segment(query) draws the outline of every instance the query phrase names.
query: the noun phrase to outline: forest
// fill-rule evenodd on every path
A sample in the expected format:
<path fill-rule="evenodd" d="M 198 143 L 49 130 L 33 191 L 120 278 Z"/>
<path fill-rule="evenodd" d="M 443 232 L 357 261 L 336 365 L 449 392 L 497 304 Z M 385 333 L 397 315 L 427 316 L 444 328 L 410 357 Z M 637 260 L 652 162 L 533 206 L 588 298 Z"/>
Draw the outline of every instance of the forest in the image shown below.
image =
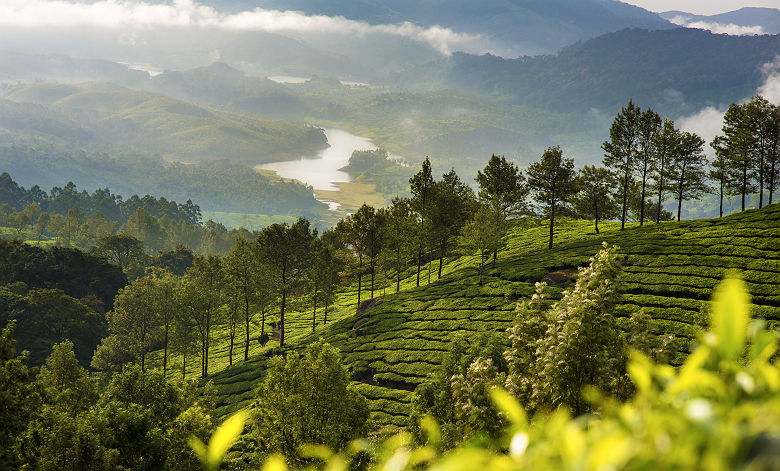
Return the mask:
<path fill-rule="evenodd" d="M 601 469 L 681 468 L 699 460 L 714 469 L 774 469 L 780 412 L 780 372 L 777 365 L 780 267 L 779 206 L 774 202 L 780 168 L 780 107 L 758 96 L 727 110 L 720 136 L 710 143 L 631 101 L 613 118 L 601 166 L 576 167 L 560 146 L 549 147 L 524 171 L 503 156 L 494 154 L 469 184 L 453 169 L 435 178 L 429 158 L 409 173 L 408 194 L 379 209 L 366 204 L 323 231 L 305 217 L 252 232 L 202 222 L 197 199 L 181 203 L 151 196 L 123 198 L 106 188 L 89 193 L 72 185 L 24 189 L 7 172 L 0 177 L 0 214 L 10 240 L 0 239 L 0 324 L 0 373 L 4 393 L 0 410 L 0 469 L 277 469 L 310 467 L 328 469 L 512 468 Z M 720 198 L 720 218 L 702 221 L 681 221 L 681 208 L 708 193 Z M 376 164 L 378 152 L 353 154 L 348 170 L 360 172 Z M 723 214 L 723 198 L 740 197 L 740 213 Z M 706 144 L 716 152 L 712 163 L 703 155 Z"/>

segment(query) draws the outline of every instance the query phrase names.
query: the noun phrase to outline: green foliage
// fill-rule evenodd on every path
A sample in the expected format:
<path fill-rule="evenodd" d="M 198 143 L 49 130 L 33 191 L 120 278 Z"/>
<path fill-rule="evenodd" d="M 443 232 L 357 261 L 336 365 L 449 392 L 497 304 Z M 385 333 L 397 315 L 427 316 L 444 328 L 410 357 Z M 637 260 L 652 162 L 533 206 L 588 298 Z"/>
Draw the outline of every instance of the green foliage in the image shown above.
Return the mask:
<path fill-rule="evenodd" d="M 772 358 L 778 347 L 778 334 L 766 330 L 762 322 L 750 320 L 748 296 L 741 281 L 727 280 L 717 291 L 718 316 L 730 317 L 736 325 L 752 327 L 734 331 L 722 324 L 701 337 L 700 346 L 679 369 L 653 362 L 641 353 L 633 352 L 627 369 L 636 389 L 634 397 L 622 403 L 592 393 L 596 413 L 573 419 L 565 408 L 538 415 L 529 421 L 518 403 L 501 389 L 494 389 L 490 397 L 509 423 L 502 437 L 484 444 L 470 443 L 442 455 L 438 447 L 438 428 L 434 420 L 426 419 L 422 424 L 428 435 L 428 444 L 416 448 L 407 432 L 396 435 L 374 450 L 371 469 L 436 469 L 448 471 L 471 469 L 559 469 L 570 470 L 627 469 L 774 469 L 776 454 L 772 444 L 780 434 L 780 370 Z M 350 461 L 356 450 L 366 449 L 357 442 L 338 455 L 322 449 L 319 454 L 331 468 Z M 285 469 L 276 458 L 267 462 L 269 469 Z M 739 345 L 750 345 L 750 349 L 738 352 Z"/>
<path fill-rule="evenodd" d="M 204 468 L 208 471 L 220 469 L 219 468 L 228 450 L 235 442 L 243 430 L 248 415 L 242 411 L 233 415 L 217 428 L 210 440 L 207 446 L 196 437 L 192 437 L 190 444 L 193 449 L 196 453 Z"/>
<path fill-rule="evenodd" d="M 365 434 L 368 409 L 365 399 L 349 385 L 350 379 L 348 371 L 341 362 L 338 350 L 323 342 L 315 342 L 305 349 L 302 358 L 291 352 L 286 358 L 276 357 L 269 362 L 266 376 L 257 391 L 257 407 L 253 409 L 255 438 L 263 452 L 280 452 L 292 460 L 298 457 L 299 447 L 306 444 L 321 444 L 339 450 L 351 440 Z"/>
<path fill-rule="evenodd" d="M 566 207 L 571 201 L 572 196 L 578 191 L 578 184 L 573 159 L 563 158 L 561 147 L 551 147 L 546 150 L 542 156 L 541 160 L 530 165 L 528 169 L 528 187 L 535 195 L 540 206 L 545 208 L 543 212 L 549 219 L 550 224 L 549 241 L 548 249 L 553 247 L 554 224 L 556 209 Z"/>

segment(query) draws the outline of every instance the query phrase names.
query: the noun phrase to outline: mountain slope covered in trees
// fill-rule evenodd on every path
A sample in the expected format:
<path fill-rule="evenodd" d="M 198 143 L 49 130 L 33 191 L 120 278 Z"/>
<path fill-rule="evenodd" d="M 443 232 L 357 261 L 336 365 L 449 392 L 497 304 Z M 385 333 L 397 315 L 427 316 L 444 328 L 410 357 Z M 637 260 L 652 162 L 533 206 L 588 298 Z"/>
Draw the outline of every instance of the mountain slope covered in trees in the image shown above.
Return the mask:
<path fill-rule="evenodd" d="M 623 30 L 566 47 L 558 55 L 504 59 L 490 55 L 477 56 L 465 54 L 455 54 L 448 63 L 447 80 L 457 87 L 509 96 L 518 103 L 560 111 L 586 111 L 592 108 L 610 111 L 630 97 L 639 102 L 648 103 L 658 111 L 676 115 L 697 111 L 703 106 L 728 104 L 750 96 L 764 80 L 761 66 L 772 61 L 780 49 L 780 35 L 748 36 L 717 35 L 703 30 L 677 28 L 669 30 L 651 31 L 636 29 Z"/>
<path fill-rule="evenodd" d="M 117 85 L 101 83 L 89 83 L 78 85 L 46 84 L 19 85 L 8 90 L 0 104 L 2 123 L 8 122 L 18 128 L 20 122 L 28 124 L 23 130 L 34 136 L 55 137 L 80 145 L 88 145 L 104 150 L 109 146 L 161 154 L 176 160 L 203 160 L 230 159 L 255 164 L 296 157 L 309 154 L 326 146 L 328 142 L 321 130 L 294 123 L 264 119 L 249 115 L 206 108 L 159 94 L 134 90 Z M 75 122 L 84 128 L 71 136 L 62 130 Z M 49 114 L 39 107 L 15 105 L 4 100 L 20 103 L 34 103 L 52 110 Z M 68 115 L 71 119 L 58 126 L 60 115 Z"/>
<path fill-rule="evenodd" d="M 780 225 L 780 205 L 776 204 L 760 210 L 753 210 L 719 219 L 674 222 L 630 227 L 620 232 L 618 223 L 608 223 L 600 235 L 593 234 L 592 223 L 568 219 L 558 226 L 555 249 L 546 249 L 546 223 L 516 226 L 510 233 L 508 247 L 499 253 L 497 264 L 486 266 L 486 285 L 479 288 L 476 255 L 451 259 L 445 267 L 442 279 L 414 289 L 414 273 L 408 272 L 399 294 L 390 294 L 395 286 L 387 288 L 388 295 L 355 313 L 355 291 L 342 293 L 330 318 L 336 321 L 311 332 L 311 311 L 304 306 L 302 312 L 288 313 L 288 348 L 297 349 L 320 337 L 339 348 L 353 371 L 359 389 L 369 400 L 375 425 L 405 426 L 413 391 L 442 361 L 454 336 L 461 334 L 474 341 L 481 333 L 505 330 L 514 319 L 516 300 L 532 295 L 536 281 L 549 282 L 552 298 L 559 298 L 563 288 L 571 283 L 577 267 L 585 265 L 604 241 L 618 245 L 624 260 L 626 290 L 617 314 L 623 326 L 633 312 L 643 309 L 652 317 L 651 328 L 655 334 L 673 334 L 679 363 L 706 321 L 701 309 L 705 309 L 713 288 L 729 269 L 741 271 L 753 297 L 753 313 L 776 328 L 780 319 L 780 298 L 775 288 L 780 284 L 780 240 L 777 236 Z M 278 348 L 270 349 L 253 345 L 254 356 L 210 377 L 219 390 L 218 413 L 226 414 L 250 404 L 268 358 L 281 352 Z M 212 361 L 226 366 L 227 347 L 222 333 Z M 430 266 L 435 281 L 436 262 Z M 423 270 L 423 281 L 429 275 Z"/>

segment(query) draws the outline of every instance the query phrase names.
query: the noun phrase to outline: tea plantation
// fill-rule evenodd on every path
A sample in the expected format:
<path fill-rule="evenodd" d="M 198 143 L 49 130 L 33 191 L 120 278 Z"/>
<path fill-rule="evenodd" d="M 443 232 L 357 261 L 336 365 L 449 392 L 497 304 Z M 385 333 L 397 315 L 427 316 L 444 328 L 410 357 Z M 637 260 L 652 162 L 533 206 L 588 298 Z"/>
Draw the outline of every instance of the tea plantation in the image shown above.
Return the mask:
<path fill-rule="evenodd" d="M 506 248 L 499 253 L 497 263 L 486 265 L 486 285 L 479 287 L 475 256 L 449 259 L 441 279 L 428 284 L 426 271 L 420 280 L 426 285 L 415 288 L 411 269 L 398 294 L 394 294 L 394 285 L 371 308 L 355 313 L 355 291 L 343 293 L 326 326 L 319 322 L 315 333 L 311 334 L 311 310 L 289 315 L 287 350 L 299 348 L 319 336 L 339 348 L 352 371 L 356 386 L 370 401 L 374 429 L 405 425 L 414 388 L 440 364 L 451 340 L 457 335 L 474 336 L 487 331 L 504 331 L 512 321 L 517 300 L 532 294 L 535 281 L 550 281 L 552 296 L 557 297 L 576 275 L 576 267 L 583 266 L 599 249 L 603 241 L 620 246 L 624 259 L 625 302 L 615 315 L 626 319 L 634 310 L 643 309 L 652 316 L 654 332 L 676 336 L 680 350 L 674 362 L 680 364 L 703 323 L 703 311 L 715 286 L 729 269 L 740 270 L 753 296 L 754 314 L 764 318 L 772 328 L 780 328 L 780 203 L 760 210 L 754 210 L 718 219 L 634 225 L 621 232 L 617 223 L 605 223 L 601 234 L 594 234 L 592 222 L 563 219 L 556 229 L 554 249 L 546 249 L 548 227 L 544 221 L 525 221 L 513 227 Z M 241 361 L 210 376 L 218 392 L 218 414 L 223 415 L 252 404 L 254 388 L 262 377 L 266 360 L 272 355 L 283 353 L 274 340 L 264 348 L 254 344 L 249 361 Z M 226 366 L 227 347 L 223 342 L 213 352 L 214 364 Z"/>

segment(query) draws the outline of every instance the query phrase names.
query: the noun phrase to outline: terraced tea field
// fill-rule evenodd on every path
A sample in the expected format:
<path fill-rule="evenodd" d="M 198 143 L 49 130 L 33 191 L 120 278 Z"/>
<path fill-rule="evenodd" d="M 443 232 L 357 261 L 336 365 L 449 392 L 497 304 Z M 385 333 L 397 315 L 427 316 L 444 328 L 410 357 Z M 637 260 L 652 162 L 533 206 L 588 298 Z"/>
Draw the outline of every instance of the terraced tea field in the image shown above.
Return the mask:
<path fill-rule="evenodd" d="M 626 301 L 615 314 L 623 319 L 642 307 L 652 316 L 654 332 L 674 334 L 680 341 L 682 356 L 686 353 L 689 340 L 696 336 L 705 318 L 702 313 L 716 284 L 730 268 L 740 271 L 747 282 L 753 296 L 754 314 L 765 319 L 775 328 L 780 328 L 780 203 L 761 210 L 755 210 L 719 219 L 662 223 L 631 227 L 621 232 L 618 224 L 606 223 L 601 235 L 594 234 L 591 222 L 565 219 L 557 228 L 554 250 L 546 249 L 546 226 L 543 222 L 531 222 L 513 229 L 506 249 L 500 252 L 497 264 L 487 266 L 485 286 L 479 288 L 475 257 L 454 258 L 447 263 L 442 279 L 415 289 L 411 276 L 404 280 L 400 294 L 388 294 L 365 312 L 355 314 L 355 292 L 344 292 L 330 317 L 335 321 L 311 333 L 311 312 L 304 311 L 290 316 L 288 349 L 297 349 L 320 336 L 339 348 L 352 371 L 356 386 L 369 399 L 375 427 L 404 426 L 413 389 L 441 362 L 451 340 L 458 335 L 473 336 L 486 331 L 504 331 L 513 319 L 516 301 L 532 293 L 534 283 L 550 276 L 563 283 L 599 249 L 602 241 L 619 245 L 625 258 Z M 225 414 L 251 404 L 254 387 L 262 377 L 267 357 L 281 353 L 273 340 L 270 346 L 253 348 L 254 355 L 246 362 L 240 362 L 211 376 L 219 392 L 218 413 Z M 215 363 L 224 366 L 227 347 L 223 343 L 214 353 Z M 560 296 L 563 287 L 553 287 L 554 296 Z"/>

